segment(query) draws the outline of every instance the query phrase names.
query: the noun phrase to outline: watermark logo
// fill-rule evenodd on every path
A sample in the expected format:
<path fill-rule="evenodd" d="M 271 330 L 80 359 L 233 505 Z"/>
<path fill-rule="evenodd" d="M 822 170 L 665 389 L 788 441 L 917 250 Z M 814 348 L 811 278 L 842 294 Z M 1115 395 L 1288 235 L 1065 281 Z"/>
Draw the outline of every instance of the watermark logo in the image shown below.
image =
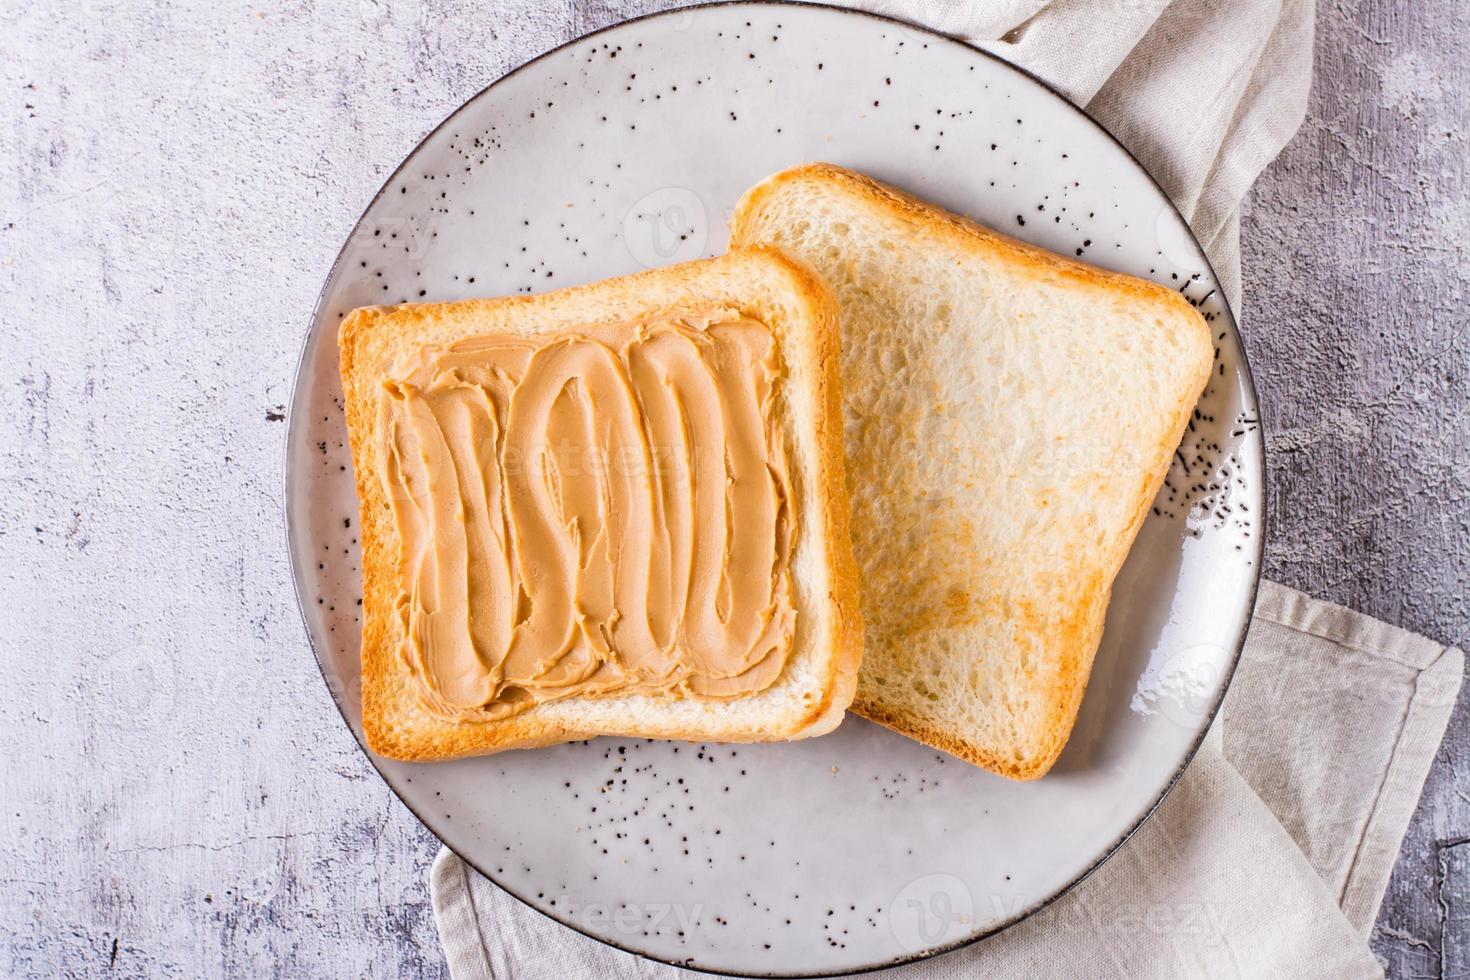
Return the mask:
<path fill-rule="evenodd" d="M 703 903 L 659 902 L 606 904 L 596 902 L 579 904 L 560 894 L 552 904 L 554 908 L 559 908 L 569 920 L 581 928 L 595 933 L 612 932 L 619 935 L 675 934 L 686 935 L 693 932 L 700 924 L 704 909 Z"/>
<path fill-rule="evenodd" d="M 646 194 L 633 204 L 624 219 L 623 238 L 630 255 L 645 269 L 698 258 L 703 254 L 708 238 L 708 211 L 701 197 L 691 189 L 680 187 L 664 187 Z"/>
<path fill-rule="evenodd" d="M 176 656 L 163 648 L 147 644 L 136 644 L 119 648 L 102 657 L 93 667 L 90 682 L 99 696 L 92 699 L 99 721 L 109 728 L 140 730 L 157 730 L 163 728 L 174 714 L 178 682 Z"/>
<path fill-rule="evenodd" d="M 889 906 L 889 926 L 896 940 L 907 952 L 916 953 L 959 941 L 973 932 L 976 921 L 974 895 L 964 881 L 951 874 L 938 873 L 923 876 L 912 881 L 897 893 Z"/>
<path fill-rule="evenodd" d="M 1159 210 L 1155 223 L 1155 236 L 1158 248 L 1164 258 L 1182 277 L 1204 271 L 1198 246 L 1189 228 L 1171 206 L 1166 205 Z"/>
<path fill-rule="evenodd" d="M 383 41 L 414 42 L 421 38 L 428 24 L 426 11 L 421 0 L 358 0 L 358 10 L 360 21 Z"/>
<path fill-rule="evenodd" d="M 1159 714 L 1178 726 L 1191 730 L 1197 729 L 1204 720 L 1214 701 L 1224 666 L 1230 660 L 1224 648 L 1213 644 L 1198 644 L 1183 648 L 1170 655 L 1157 667 L 1151 665 L 1140 679 L 1130 705 L 1131 710 L 1146 715 Z"/>
<path fill-rule="evenodd" d="M 410 211 L 401 205 L 397 199 L 403 196 L 395 184 L 384 197 L 383 204 L 388 206 L 375 209 L 351 233 L 344 254 L 367 262 L 367 269 L 372 269 L 380 258 L 384 260 L 417 262 L 425 257 L 434 238 L 440 214 L 430 211 L 427 216 Z"/>

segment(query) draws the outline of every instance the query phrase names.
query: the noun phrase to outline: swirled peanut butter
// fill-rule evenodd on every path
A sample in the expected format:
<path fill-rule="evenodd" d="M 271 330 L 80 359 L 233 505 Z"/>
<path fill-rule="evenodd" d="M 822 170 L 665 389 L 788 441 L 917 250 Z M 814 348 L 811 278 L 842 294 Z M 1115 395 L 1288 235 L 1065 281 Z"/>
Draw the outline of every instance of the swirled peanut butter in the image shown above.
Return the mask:
<path fill-rule="evenodd" d="M 539 337 L 487 336 L 422 350 L 384 385 L 382 399 L 382 479 L 401 541 L 397 611 L 403 633 L 402 654 L 418 679 L 422 702 L 439 717 L 463 721 L 495 720 L 552 699 L 634 693 L 725 699 L 763 690 L 779 676 L 793 645 L 795 614 L 790 567 L 795 525 L 783 439 L 772 405 L 777 372 L 775 342 L 768 326 L 730 309 L 577 329 Z"/>

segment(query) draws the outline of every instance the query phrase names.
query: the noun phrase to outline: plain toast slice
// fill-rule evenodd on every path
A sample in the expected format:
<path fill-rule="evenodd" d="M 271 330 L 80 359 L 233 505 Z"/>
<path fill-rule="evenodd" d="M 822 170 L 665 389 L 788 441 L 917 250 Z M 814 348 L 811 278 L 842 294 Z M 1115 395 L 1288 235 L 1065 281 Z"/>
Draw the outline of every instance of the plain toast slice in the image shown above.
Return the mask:
<path fill-rule="evenodd" d="M 1070 734 L 1101 636 L 1111 587 L 1155 495 L 1213 363 L 1212 339 L 1200 314 L 1179 294 L 1156 284 L 1096 269 L 1011 239 L 843 168 L 816 163 L 775 174 L 745 193 L 732 216 L 732 246 L 777 245 L 810 263 L 832 285 L 841 307 L 847 467 L 855 555 L 860 573 L 867 646 L 853 710 L 904 734 L 1014 779 L 1038 778 L 1052 766 Z"/>

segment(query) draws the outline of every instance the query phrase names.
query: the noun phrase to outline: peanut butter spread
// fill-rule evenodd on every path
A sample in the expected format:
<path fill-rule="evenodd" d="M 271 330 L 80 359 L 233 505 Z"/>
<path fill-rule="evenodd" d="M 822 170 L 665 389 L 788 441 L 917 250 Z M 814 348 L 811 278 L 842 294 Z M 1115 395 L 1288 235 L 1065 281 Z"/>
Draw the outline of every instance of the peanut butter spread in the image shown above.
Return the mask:
<path fill-rule="evenodd" d="M 763 690 L 779 676 L 793 646 L 795 611 L 789 565 L 796 531 L 784 445 L 772 404 L 778 365 L 770 328 L 731 309 L 699 314 L 584 327 L 539 337 L 483 336 L 421 351 L 383 384 L 381 478 L 401 540 L 397 612 L 405 639 L 400 652 L 418 679 L 422 704 L 439 717 L 459 721 L 495 721 L 551 699 L 640 693 L 723 700 Z"/>

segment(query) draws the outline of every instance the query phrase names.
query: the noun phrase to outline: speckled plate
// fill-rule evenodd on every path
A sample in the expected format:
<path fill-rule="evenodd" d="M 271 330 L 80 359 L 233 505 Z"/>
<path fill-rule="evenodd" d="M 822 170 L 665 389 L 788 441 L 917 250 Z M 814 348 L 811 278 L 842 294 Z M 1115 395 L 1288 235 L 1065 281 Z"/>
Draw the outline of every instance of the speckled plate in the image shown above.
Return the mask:
<path fill-rule="evenodd" d="M 434 766 L 372 761 L 405 803 L 453 850 L 525 903 L 587 935 L 652 958 L 722 973 L 781 976 L 842 973 L 891 964 L 963 945 L 1025 917 L 1088 874 L 1139 825 L 1187 764 L 1217 708 L 1242 642 L 1258 574 L 1263 508 L 1262 449 L 1253 390 L 1232 319 L 1201 250 L 1155 183 L 1101 128 L 1032 78 L 968 46 L 881 18 L 820 7 L 741 4 L 681 10 L 622 24 L 549 52 L 473 97 L 422 142 L 375 197 L 335 263 L 313 318 L 294 389 L 288 441 L 286 501 L 293 568 L 310 639 L 344 718 L 360 734 L 358 687 L 359 586 L 356 511 L 336 367 L 335 326 L 356 305 L 536 292 L 722 251 L 729 212 L 742 190 L 777 169 L 816 158 L 851 166 L 1052 250 L 1169 284 L 1198 304 L 1215 328 L 1219 362 L 1162 492 L 1115 587 L 1104 638 L 1073 738 L 1054 771 L 1038 783 L 1012 784 L 850 716 L 834 735 L 789 745 L 721 746 L 607 739 Z"/>

